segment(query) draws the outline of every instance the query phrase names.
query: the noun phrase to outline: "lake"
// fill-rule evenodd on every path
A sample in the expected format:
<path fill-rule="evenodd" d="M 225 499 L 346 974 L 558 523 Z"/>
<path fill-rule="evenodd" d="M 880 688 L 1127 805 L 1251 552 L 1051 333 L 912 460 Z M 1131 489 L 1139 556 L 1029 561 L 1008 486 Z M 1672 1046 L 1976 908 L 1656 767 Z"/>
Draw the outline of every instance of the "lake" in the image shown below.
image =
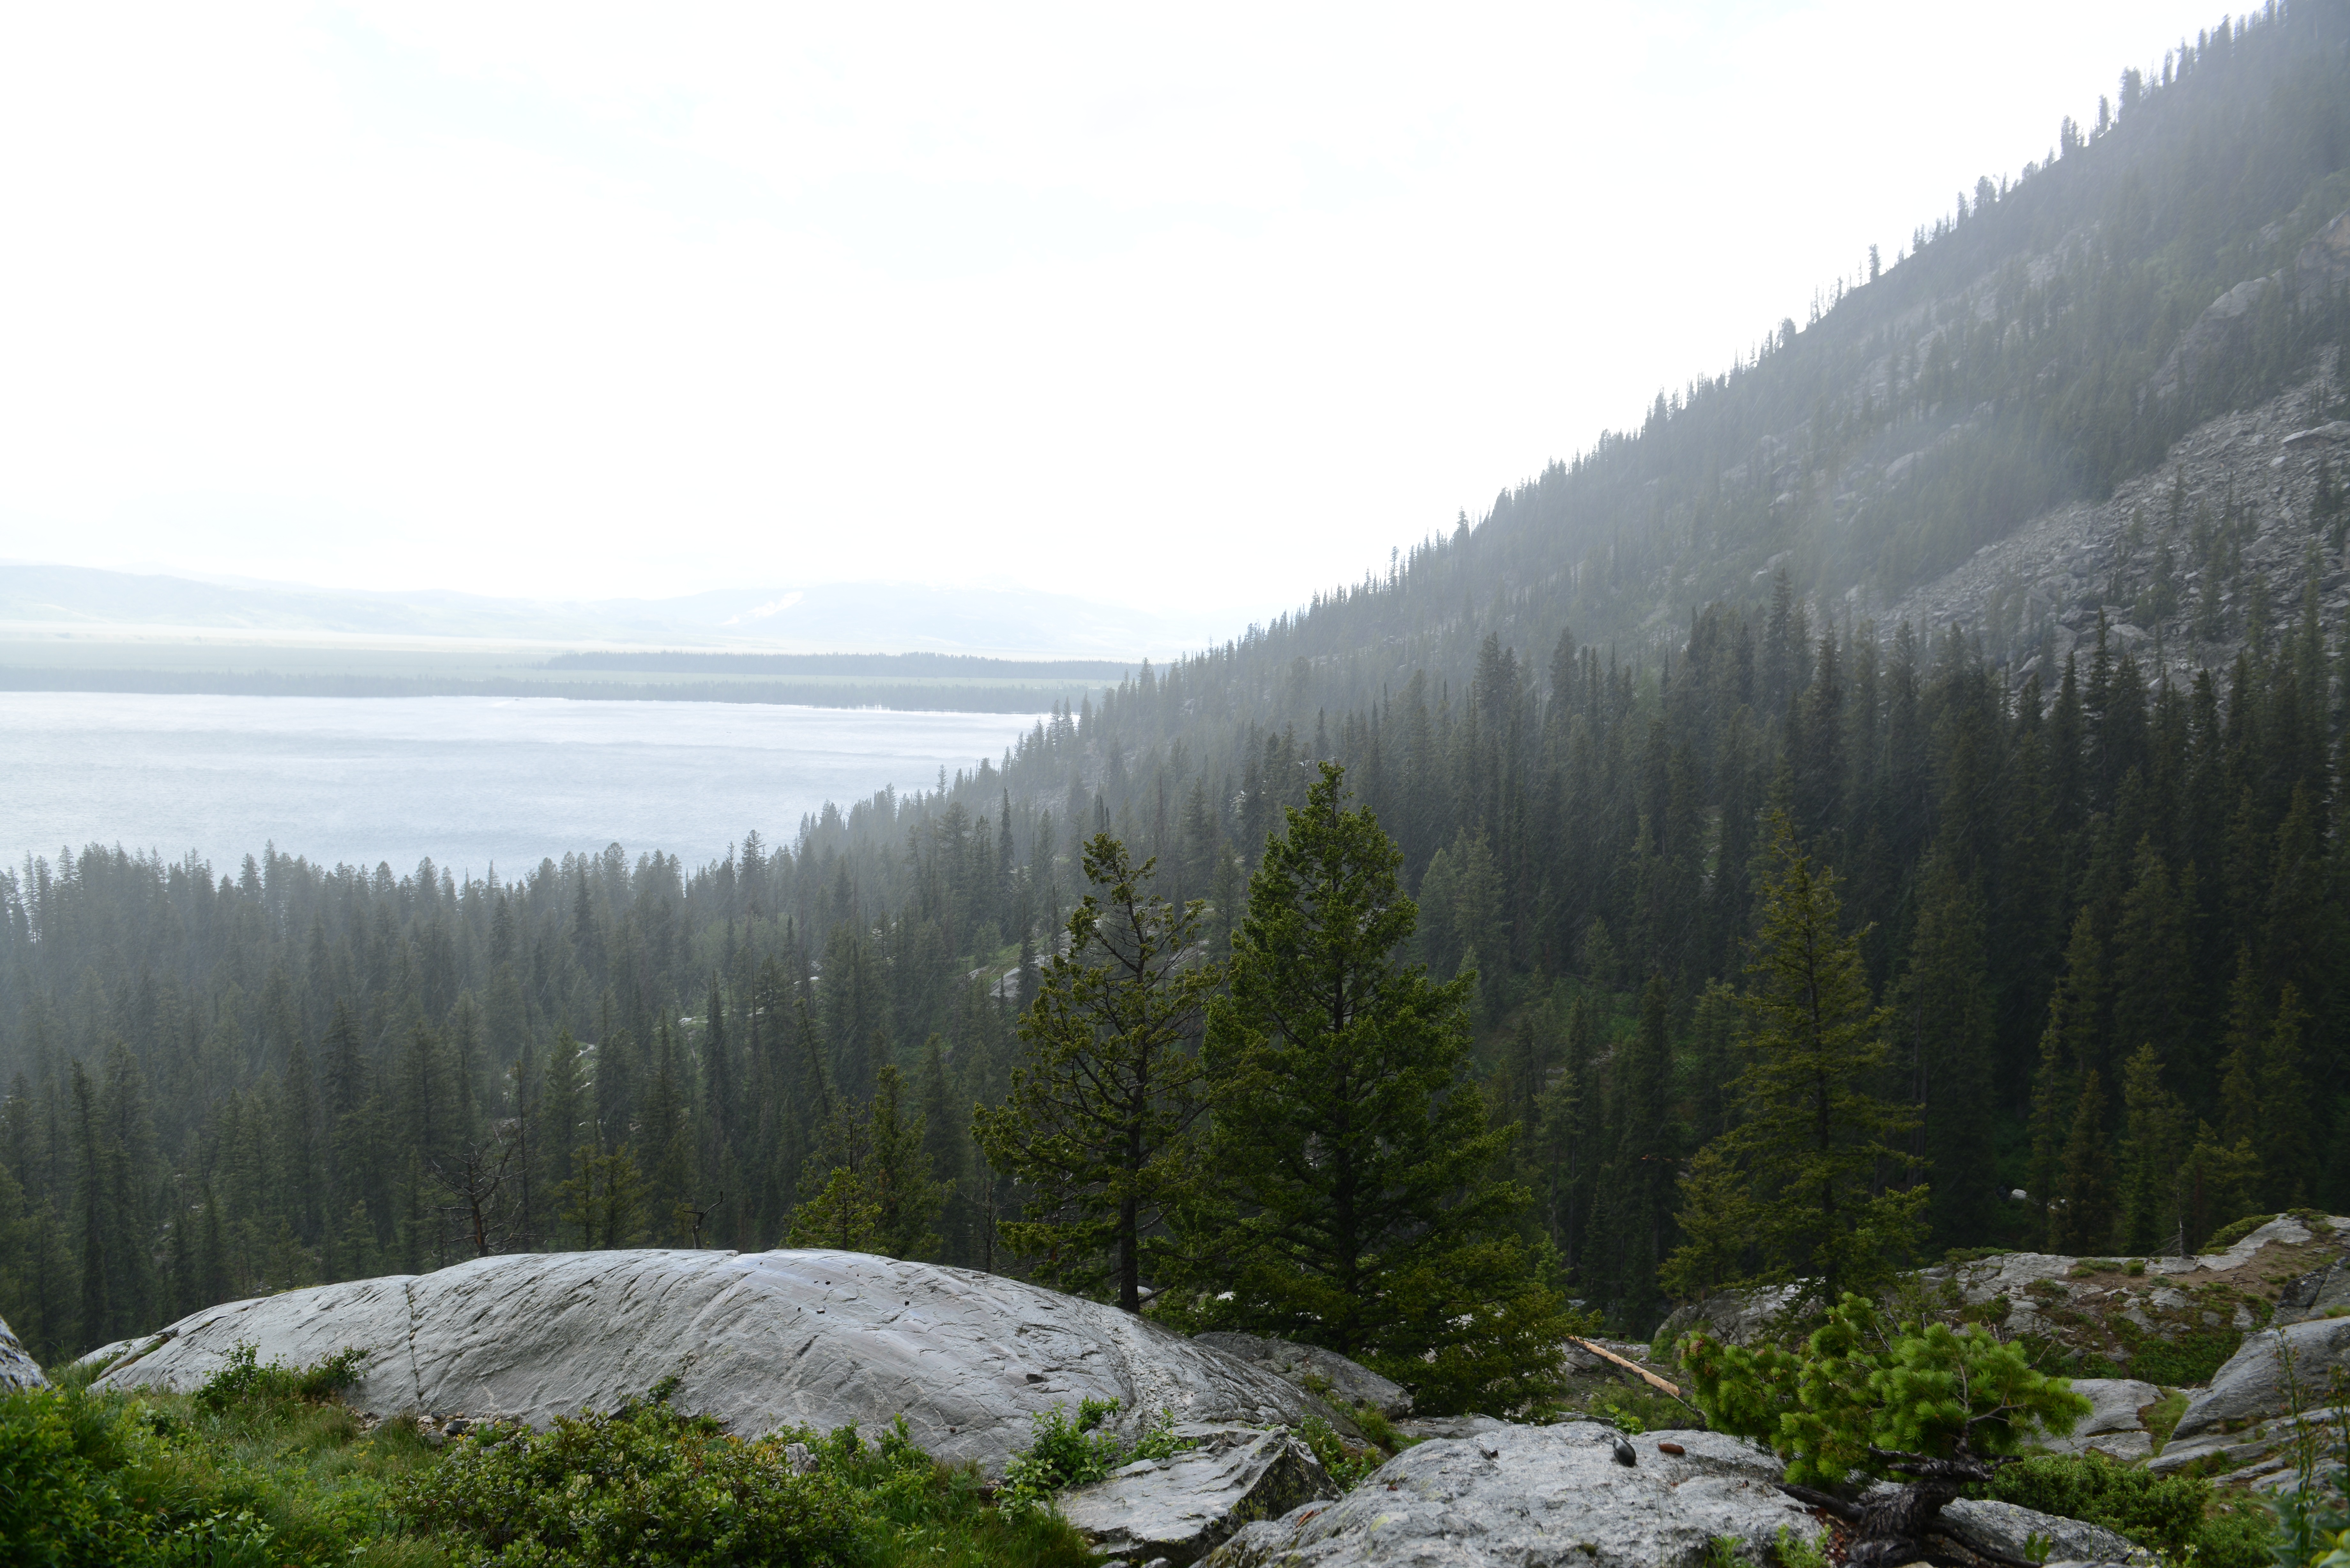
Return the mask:
<path fill-rule="evenodd" d="M 689 869 L 722 856 L 752 827 L 772 845 L 791 843 L 803 814 L 868 796 L 886 785 L 910 792 L 1002 752 L 1039 716 L 826 709 L 721 703 L 442 697 L 403 699 L 281 698 L 0 692 L 0 849 L 12 864 L 97 842 L 178 857 L 192 848 L 223 872 L 267 843 L 316 861 L 411 870 L 426 855 L 463 877 L 496 866 L 509 877 L 547 857 L 620 843 L 632 856 L 657 848 L 681 857 Z"/>

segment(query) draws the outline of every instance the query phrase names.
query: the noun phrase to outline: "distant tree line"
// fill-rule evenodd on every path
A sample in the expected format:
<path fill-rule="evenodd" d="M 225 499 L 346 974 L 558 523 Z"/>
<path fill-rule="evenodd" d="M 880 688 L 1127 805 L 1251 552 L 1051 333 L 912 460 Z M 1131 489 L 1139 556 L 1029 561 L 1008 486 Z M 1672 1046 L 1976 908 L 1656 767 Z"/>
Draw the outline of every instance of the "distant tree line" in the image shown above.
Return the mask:
<path fill-rule="evenodd" d="M 2166 394 L 2154 386 L 2186 323 L 2350 201 L 2345 8 L 2311 0 L 2206 33 L 2021 182 L 1997 189 L 1731 372 L 1370 576 L 1224 644 L 1063 704 L 1005 753 L 926 790 L 850 802 L 701 868 L 615 846 L 504 875 L 317 866 L 273 848 L 230 869 L 99 846 L 0 876 L 0 1313 L 49 1355 L 130 1333 L 225 1295 L 457 1260 L 486 1246 L 765 1245 L 826 1234 L 983 1268 L 1048 1268 L 1023 1227 L 1063 1220 L 1053 1187 L 972 1137 L 973 1106 L 1003 1107 L 1047 1046 L 1037 1001 L 1113 839 L 1231 974 L 1214 995 L 1242 1001 L 1253 889 L 1333 762 L 1417 906 L 1404 952 L 1460 1000 L 1490 1158 L 1476 1180 L 1524 1189 L 1510 1220 L 1531 1279 L 1645 1332 L 1678 1293 L 1729 1279 L 1836 1270 L 1817 1216 L 1861 1213 L 1894 1258 L 2001 1243 L 2105 1251 L 2188 1246 L 2247 1210 L 2350 1202 L 2342 779 L 2350 646 L 2318 572 L 2297 605 L 2229 575 L 2252 497 L 2187 497 L 2161 524 L 2204 562 L 2210 668 L 2178 678 L 2103 619 L 2071 657 L 2023 636 L 1866 624 L 1842 586 L 1905 587 L 2043 503 L 2136 472 L 2186 421 L 2303 374 L 2342 336 L 2338 297 L 2257 317 Z M 1915 487 L 1861 521 L 1830 511 L 1845 467 L 1950 438 Z M 1799 1067 L 1846 1106 L 1810 1153 L 1833 1196 L 1794 1203 L 1785 1107 Z M 1804 931 L 1837 1008 L 1795 1026 L 1774 955 Z M 2316 552 L 2338 548 L 2338 518 L 2270 518 Z M 1216 1199 L 1261 1222 L 1284 1201 L 1271 1187 Z"/>

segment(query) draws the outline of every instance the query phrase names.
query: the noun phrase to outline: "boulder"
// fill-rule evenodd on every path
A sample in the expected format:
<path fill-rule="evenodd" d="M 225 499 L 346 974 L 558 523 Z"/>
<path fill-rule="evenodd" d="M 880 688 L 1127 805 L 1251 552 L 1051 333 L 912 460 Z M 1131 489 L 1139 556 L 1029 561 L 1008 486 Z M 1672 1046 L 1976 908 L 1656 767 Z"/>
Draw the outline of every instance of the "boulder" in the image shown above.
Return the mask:
<path fill-rule="evenodd" d="M 1193 1340 L 1268 1371 L 1316 1396 L 1333 1397 L 1349 1407 L 1371 1406 L 1391 1418 L 1408 1416 L 1411 1409 L 1411 1396 L 1399 1385 L 1336 1353 L 1319 1347 L 1241 1333 L 1213 1332 L 1195 1335 Z"/>
<path fill-rule="evenodd" d="M 2350 1314 L 2350 1261 L 2336 1260 L 2325 1267 L 2303 1275 L 2288 1283 L 2279 1297 L 2271 1323 L 2274 1327 L 2312 1320 Z"/>
<path fill-rule="evenodd" d="M 1178 1435 L 1195 1440 L 1197 1447 L 1168 1459 L 1136 1461 L 1100 1482 L 1066 1491 L 1058 1498 L 1058 1511 L 1102 1552 L 1113 1552 L 1143 1562 L 1162 1558 L 1176 1568 L 1193 1563 L 1249 1523 L 1279 1516 L 1306 1502 L 1336 1499 L 1339 1490 L 1308 1448 L 1287 1429 L 1178 1427 Z"/>
<path fill-rule="evenodd" d="M 2153 1384 L 2131 1379 L 2073 1378 L 2072 1390 L 2091 1400 L 2092 1409 L 2067 1436 L 2044 1436 L 2041 1442 L 2050 1452 L 2079 1455 L 2094 1449 L 2116 1459 L 2139 1460 L 2150 1456 L 2153 1441 L 2141 1418 L 2140 1409 L 2161 1400 L 2161 1390 Z"/>
<path fill-rule="evenodd" d="M 2136 1547 L 2128 1539 L 2106 1527 L 2041 1512 L 1994 1500 L 1962 1500 L 1944 1506 L 1940 1515 L 1965 1538 L 2016 1558 L 2033 1558 L 2035 1554 L 2028 1549 L 2034 1535 L 2047 1543 L 2047 1559 L 2075 1562 L 2126 1563 Z"/>
<path fill-rule="evenodd" d="M 2265 1458 L 2286 1436 L 2296 1402 L 2313 1418 L 2324 1402 L 2334 1370 L 2350 1377 L 2350 1316 L 2304 1321 L 2250 1335 L 2184 1411 L 2163 1453 L 2149 1463 L 2151 1469 L 2163 1473 L 2201 1460 L 2214 1459 L 2230 1469 Z"/>
<path fill-rule="evenodd" d="M 1688 1333 L 1700 1330 L 1719 1343 L 1742 1346 L 1755 1343 L 1767 1334 L 1783 1309 L 1796 1297 L 1796 1286 L 1776 1286 L 1741 1291 L 1721 1291 L 1675 1310 L 1657 1331 L 1653 1341 L 1660 1347 L 1669 1347 Z"/>
<path fill-rule="evenodd" d="M 238 1341 L 251 1341 L 261 1359 L 308 1365 L 349 1345 L 369 1353 L 361 1379 L 345 1397 L 360 1412 L 515 1418 L 543 1428 L 561 1414 L 610 1407 L 673 1376 L 678 1406 L 721 1417 L 744 1436 L 788 1427 L 879 1428 L 902 1413 L 915 1442 L 941 1459 L 995 1473 L 1031 1439 L 1033 1417 L 1090 1397 L 1120 1401 L 1112 1427 L 1131 1436 L 1169 1410 L 1180 1421 L 1294 1426 L 1313 1406 L 1282 1378 L 1117 1309 L 986 1273 L 837 1251 L 629 1251 L 488 1257 L 421 1276 L 397 1276 L 325 1286 L 207 1309 L 128 1347 L 97 1381 L 107 1387 L 191 1390 L 217 1369 Z"/>
<path fill-rule="evenodd" d="M 0 1319 L 0 1391 L 48 1386 L 47 1381 L 38 1364 L 26 1350 L 4 1319 Z"/>
<path fill-rule="evenodd" d="M 1333 1568 L 1342 1564 L 1420 1564 L 1468 1568 L 1700 1568 L 1716 1538 L 1730 1537 L 1749 1561 L 1765 1562 L 1783 1528 L 1800 1540 L 1817 1540 L 1822 1528 L 1803 1507 L 1773 1488 L 1783 1469 L 1773 1455 L 1719 1434 L 1685 1432 L 1630 1439 L 1636 1462 L 1627 1467 L 1615 1455 L 1619 1433 L 1599 1423 L 1577 1422 L 1551 1427 L 1501 1425 L 1469 1438 L 1431 1441 L 1406 1450 L 1336 1503 L 1308 1503 L 1277 1520 L 1247 1525 L 1205 1560 L 1211 1568 Z M 1661 1440 L 1683 1450 L 1668 1454 Z"/>

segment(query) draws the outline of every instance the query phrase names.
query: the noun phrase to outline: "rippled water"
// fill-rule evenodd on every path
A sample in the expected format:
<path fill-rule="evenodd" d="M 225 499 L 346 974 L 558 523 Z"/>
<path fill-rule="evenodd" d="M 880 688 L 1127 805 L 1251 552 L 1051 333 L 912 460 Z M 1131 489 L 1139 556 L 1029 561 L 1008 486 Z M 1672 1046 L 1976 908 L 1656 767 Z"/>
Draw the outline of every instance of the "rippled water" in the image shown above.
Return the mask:
<path fill-rule="evenodd" d="M 886 785 L 914 789 L 1003 751 L 1035 716 L 831 710 L 739 704 L 481 698 L 348 699 L 0 692 L 0 849 L 12 862 L 96 841 L 177 857 L 192 848 L 224 868 L 267 842 L 315 860 L 410 869 L 426 855 L 462 875 L 497 864 L 510 876 L 547 857 L 621 843 L 632 855 L 655 848 L 681 856 L 690 867 L 721 856 L 751 827 L 771 843 L 790 842 L 803 814 L 868 795 Z"/>

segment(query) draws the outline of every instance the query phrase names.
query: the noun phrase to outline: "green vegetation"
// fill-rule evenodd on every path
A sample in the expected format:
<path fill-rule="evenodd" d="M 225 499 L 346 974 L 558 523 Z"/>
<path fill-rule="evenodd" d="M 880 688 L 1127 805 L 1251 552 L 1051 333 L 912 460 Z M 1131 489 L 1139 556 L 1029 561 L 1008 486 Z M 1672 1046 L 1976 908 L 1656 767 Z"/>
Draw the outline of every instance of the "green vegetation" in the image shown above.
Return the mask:
<path fill-rule="evenodd" d="M 1921 1161 L 1894 1144 L 1918 1125 L 1918 1114 L 1873 1094 L 1887 1056 L 1887 1014 L 1871 1011 L 1858 938 L 1843 933 L 1834 881 L 1802 853 L 1789 817 L 1774 811 L 1770 821 L 1769 867 L 1762 884 L 1744 1069 L 1730 1086 L 1739 1104 L 1740 1122 L 1700 1150 L 1682 1183 L 1681 1231 L 1690 1239 L 1666 1264 L 1665 1280 L 1683 1298 L 1725 1284 L 1804 1282 L 1805 1301 L 1835 1302 L 1847 1290 L 1868 1291 L 1889 1281 L 1899 1262 L 1914 1254 L 1923 1229 L 1926 1187 L 1888 1185 L 1912 1177 Z"/>
<path fill-rule="evenodd" d="M 351 1371 L 348 1356 L 304 1369 L 255 1366 L 249 1348 L 192 1397 L 91 1393 L 79 1385 L 0 1396 L 0 1533 L 13 1562 L 46 1568 L 275 1568 L 292 1563 L 424 1568 L 460 1563 L 616 1564 L 747 1561 L 834 1567 L 1085 1568 L 1094 1554 L 1049 1508 L 1000 1507 L 974 1472 L 936 1465 L 896 1428 L 868 1444 L 855 1431 L 785 1431 L 747 1442 L 650 1397 L 608 1414 L 561 1418 L 549 1432 L 485 1424 L 434 1449 L 405 1421 L 368 1429 L 331 1397 Z M 1172 1450 L 1161 1429 L 1127 1455 Z"/>
<path fill-rule="evenodd" d="M 1555 1293 L 1537 1279 L 1515 1226 L 1531 1195 L 1491 1175 L 1512 1137 L 1486 1125 L 1485 1108 L 1468 1082 L 1470 976 L 1435 985 L 1420 965 L 1402 962 L 1418 914 L 1397 883 L 1399 851 L 1367 810 L 1347 808 L 1344 768 L 1327 763 L 1255 871 L 1233 943 L 1230 990 L 1209 1003 L 1204 1051 L 1215 1113 L 1201 1199 L 1184 1222 L 1193 1320 L 1326 1345 L 1402 1383 L 1427 1411 L 1525 1408 L 1555 1394 L 1560 1336 L 1575 1329 Z"/>
<path fill-rule="evenodd" d="M 1196 902 L 1179 909 L 1147 889 L 1156 861 L 1136 865 L 1123 843 L 1101 833 L 1086 846 L 1084 874 L 1101 892 L 1087 892 L 1068 919 L 1066 951 L 1055 957 L 1019 1028 L 1027 1048 L 1001 1107 L 980 1107 L 973 1123 L 973 1140 L 992 1164 L 1035 1189 L 1024 1219 L 1000 1227 L 1007 1247 L 1042 1258 L 1037 1277 L 1077 1292 L 1105 1288 L 1127 1312 L 1139 1312 L 1144 1254 L 1163 1255 L 1160 1225 L 1196 1187 L 1198 1147 L 1192 1132 L 1209 1107 L 1195 1043 L 1207 998 L 1222 980 L 1221 968 L 1193 953 L 1204 911 Z"/>
<path fill-rule="evenodd" d="M 2038 1430 L 2066 1432 L 2091 1408 L 2087 1400 L 2034 1369 L 2022 1351 L 1977 1328 L 1888 1321 L 1872 1302 L 1847 1293 L 1800 1348 L 1724 1346 L 1698 1333 L 1681 1344 L 1696 1401 L 1716 1429 L 1766 1441 L 1788 1463 L 1783 1490 L 1843 1521 L 1876 1561 L 1908 1561 L 1918 1555 L 1942 1509 L 1968 1487 L 1993 1480 Z M 1851 1501 L 1833 1489 L 1860 1477 L 1900 1477 L 1904 1484 L 1893 1498 Z"/>
<path fill-rule="evenodd" d="M 1248 917 L 1249 886 L 1330 760 L 1397 852 L 1391 878 L 1419 918 L 1388 961 L 1458 1004 L 1424 1043 L 1450 1075 L 1432 1112 L 1501 1137 L 1445 1211 L 1512 1210 L 1476 1245 L 1635 1337 L 1666 1315 L 1659 1263 L 1681 1253 L 1680 1283 L 1804 1271 L 1820 1215 L 1864 1205 L 1883 1248 L 1825 1260 L 1843 1271 L 1995 1246 L 2130 1258 L 2198 1248 L 2245 1212 L 2350 1207 L 2350 937 L 2340 782 L 2350 691 L 2328 572 L 2345 541 L 2340 483 L 2298 448 L 2255 487 L 2179 468 L 2110 563 L 2063 591 L 1997 587 L 1958 625 L 1872 625 L 1869 616 L 2045 506 L 2142 477 L 2196 421 L 2294 389 L 2291 419 L 2342 418 L 2347 293 L 2269 294 L 2229 330 L 2195 325 L 2224 290 L 2280 272 L 2350 200 L 2350 54 L 2325 3 L 2221 24 L 2014 180 L 1985 182 L 1896 260 L 1716 376 L 1372 575 L 1217 647 L 1057 702 L 1010 751 L 919 790 L 845 802 L 702 867 L 620 846 L 494 874 L 314 865 L 274 845 L 223 867 L 98 845 L 0 871 L 0 1314 L 47 1359 L 150 1330 L 217 1300 L 519 1250 L 649 1244 L 764 1249 L 802 1229 L 975 1268 L 1012 1268 L 1001 1224 L 1081 1226 L 1068 1282 L 1128 1303 L 1183 1275 L 1173 1227 L 1191 1177 L 1141 1164 L 1015 1182 L 1018 1149 L 973 1137 L 970 1107 L 1006 1105 L 1038 992 L 1065 934 L 1104 833 L 1190 927 L 1204 975 Z M 1748 972 L 1762 877 L 1785 875 L 1773 813 L 1835 907 L 1811 902 L 1840 1012 L 1790 1033 L 1779 980 Z M 934 1220 L 875 1229 L 854 1140 L 870 1136 L 889 1066 L 910 1189 L 944 1189 Z M 1790 1082 L 1742 1070 L 1827 1059 L 1847 1116 L 1804 1147 L 1792 1137 Z M 1706 1190 L 1750 1201 L 1753 1236 L 1684 1228 L 1675 1180 L 1706 1149 Z M 2302 595 L 2275 594 L 2246 554 L 2319 563 Z M 642 691 L 678 672 L 573 670 Z M 1873 1146 L 1886 1173 L 1860 1199 L 1852 1173 Z M 1498 1346 L 1540 1316 L 1532 1313 L 1477 1325 Z M 1468 1350 L 1446 1387 L 1491 1382 Z M 1154 1077 L 1150 1117 L 1185 1114 Z"/>
<path fill-rule="evenodd" d="M 2191 1561 L 2207 1568 L 2257 1568 L 2269 1561 L 2270 1515 L 2255 1503 L 2217 1498 L 2209 1480 L 2181 1475 L 2162 1477 L 2092 1454 L 2082 1456 L 2032 1456 L 2002 1469 L 1981 1491 L 1986 1496 L 2038 1511 L 2104 1525 L 2177 1563 Z"/>
<path fill-rule="evenodd" d="M 1073 1420 L 1061 1403 L 1031 1417 L 1034 1431 L 1029 1448 L 1011 1460 L 998 1495 L 997 1506 L 1008 1516 L 1049 1510 L 1053 1498 L 1065 1489 L 1100 1480 L 1122 1466 L 1143 1459 L 1166 1459 L 1191 1446 L 1174 1435 L 1172 1411 L 1162 1411 L 1159 1420 L 1131 1442 L 1102 1428 L 1118 1408 L 1118 1400 L 1086 1397 Z"/>
<path fill-rule="evenodd" d="M 131 1397 L 88 1391 L 71 1377 L 59 1388 L 0 1395 L 0 1534 L 23 1562 L 57 1568 L 204 1563 L 251 1565 L 330 1562 L 421 1568 L 444 1561 L 437 1545 L 404 1538 L 392 1520 L 392 1497 L 408 1476 L 433 1462 L 411 1428 L 387 1426 L 369 1436 L 342 1406 L 296 1393 L 304 1382 L 332 1383 L 337 1373 L 253 1367 L 249 1353 L 194 1397 Z"/>

